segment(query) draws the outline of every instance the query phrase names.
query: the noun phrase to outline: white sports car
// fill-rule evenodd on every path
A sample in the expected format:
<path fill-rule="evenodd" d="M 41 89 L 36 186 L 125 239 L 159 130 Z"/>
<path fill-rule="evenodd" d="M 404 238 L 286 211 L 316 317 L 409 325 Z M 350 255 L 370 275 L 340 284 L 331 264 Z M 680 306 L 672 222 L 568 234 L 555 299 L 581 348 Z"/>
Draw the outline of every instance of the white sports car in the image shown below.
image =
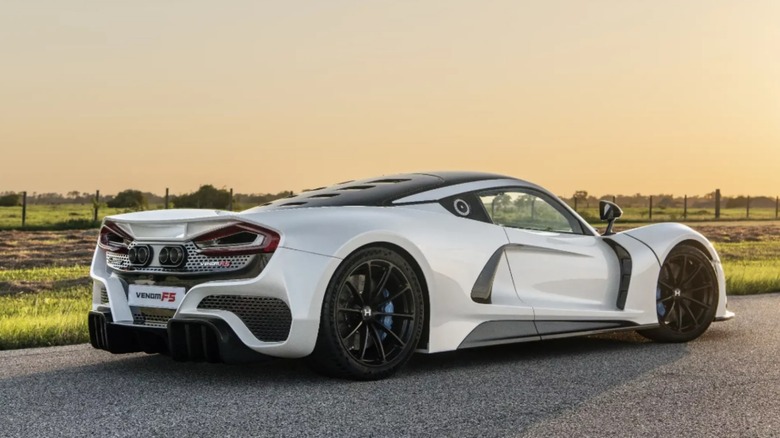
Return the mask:
<path fill-rule="evenodd" d="M 403 366 L 414 352 L 432 353 L 489 345 L 540 340 L 632 329 L 655 341 L 686 342 L 698 337 L 715 321 L 734 317 L 726 308 L 725 280 L 718 254 L 706 238 L 683 224 L 661 223 L 613 234 L 612 225 L 622 212 L 614 203 L 600 202 L 602 219 L 609 223 L 603 236 L 548 190 L 523 180 L 492 174 L 443 172 L 399 175 L 339 183 L 238 213 L 207 210 L 158 210 L 105 218 L 90 271 L 94 280 L 93 309 L 88 315 L 91 345 L 114 353 L 141 352 L 168 354 L 177 360 L 237 362 L 262 357 L 306 358 L 316 369 L 329 375 L 358 379 L 375 379 L 389 376 Z"/>

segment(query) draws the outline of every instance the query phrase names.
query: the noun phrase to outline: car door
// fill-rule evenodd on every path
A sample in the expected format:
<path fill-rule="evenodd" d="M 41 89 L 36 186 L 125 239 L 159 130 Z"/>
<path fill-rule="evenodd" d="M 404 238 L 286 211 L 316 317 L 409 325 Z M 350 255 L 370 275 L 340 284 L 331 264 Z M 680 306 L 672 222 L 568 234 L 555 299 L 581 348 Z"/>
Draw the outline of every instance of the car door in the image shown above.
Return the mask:
<path fill-rule="evenodd" d="M 522 301 L 533 307 L 537 319 L 557 320 L 578 319 L 604 319 L 617 311 L 615 306 L 619 285 L 619 267 L 616 255 L 600 236 L 592 235 L 557 199 L 534 189 L 519 187 L 481 193 L 479 197 L 492 220 L 495 224 L 503 226 L 510 243 L 505 252 L 517 294 Z"/>

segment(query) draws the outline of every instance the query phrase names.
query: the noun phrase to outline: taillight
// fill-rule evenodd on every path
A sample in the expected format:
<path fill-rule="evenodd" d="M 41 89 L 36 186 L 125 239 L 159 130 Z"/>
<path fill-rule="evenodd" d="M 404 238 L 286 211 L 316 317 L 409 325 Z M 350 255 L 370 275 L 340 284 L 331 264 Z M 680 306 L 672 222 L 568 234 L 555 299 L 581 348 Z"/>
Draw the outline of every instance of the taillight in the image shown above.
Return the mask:
<path fill-rule="evenodd" d="M 280 239 L 279 234 L 275 232 L 256 225 L 245 223 L 236 223 L 196 237 L 192 240 L 200 250 L 202 254 L 212 256 L 243 255 L 247 254 L 268 253 L 275 251 L 278 246 Z"/>
<path fill-rule="evenodd" d="M 106 220 L 100 230 L 99 241 L 98 245 L 104 250 L 117 253 L 128 253 L 128 245 L 132 238 L 131 236 L 116 224 Z"/>

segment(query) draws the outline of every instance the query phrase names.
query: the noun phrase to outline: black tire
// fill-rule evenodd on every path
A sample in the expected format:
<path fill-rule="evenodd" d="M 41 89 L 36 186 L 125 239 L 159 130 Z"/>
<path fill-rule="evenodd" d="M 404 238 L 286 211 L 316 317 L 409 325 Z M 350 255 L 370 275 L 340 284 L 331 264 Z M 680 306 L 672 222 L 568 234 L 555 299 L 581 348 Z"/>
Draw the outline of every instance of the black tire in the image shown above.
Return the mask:
<path fill-rule="evenodd" d="M 390 249 L 382 247 L 369 247 L 357 251 L 344 260 L 336 271 L 329 284 L 324 297 L 319 333 L 314 351 L 307 361 L 315 371 L 329 376 L 359 380 L 375 380 L 391 376 L 407 362 L 417 347 L 424 327 L 424 301 L 422 288 L 413 268 L 402 256 Z"/>
<path fill-rule="evenodd" d="M 687 245 L 681 245 L 672 250 L 662 265 L 656 292 L 656 309 L 658 317 L 659 327 L 654 329 L 639 331 L 644 336 L 656 342 L 687 342 L 697 338 L 707 330 L 714 318 L 718 304 L 718 280 L 711 261 L 701 250 Z"/>

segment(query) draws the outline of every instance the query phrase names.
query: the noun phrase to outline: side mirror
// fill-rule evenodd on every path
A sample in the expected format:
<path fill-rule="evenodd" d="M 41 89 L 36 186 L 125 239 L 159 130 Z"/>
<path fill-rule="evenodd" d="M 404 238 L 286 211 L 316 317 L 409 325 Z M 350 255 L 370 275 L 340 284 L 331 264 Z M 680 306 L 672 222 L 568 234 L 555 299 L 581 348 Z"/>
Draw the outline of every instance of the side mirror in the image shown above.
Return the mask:
<path fill-rule="evenodd" d="M 612 202 L 601 200 L 599 203 L 599 209 L 601 221 L 602 220 L 608 221 L 608 225 L 604 235 L 610 235 L 614 234 L 612 229 L 614 224 L 617 219 L 621 217 L 623 213 L 621 208 L 616 204 Z"/>

